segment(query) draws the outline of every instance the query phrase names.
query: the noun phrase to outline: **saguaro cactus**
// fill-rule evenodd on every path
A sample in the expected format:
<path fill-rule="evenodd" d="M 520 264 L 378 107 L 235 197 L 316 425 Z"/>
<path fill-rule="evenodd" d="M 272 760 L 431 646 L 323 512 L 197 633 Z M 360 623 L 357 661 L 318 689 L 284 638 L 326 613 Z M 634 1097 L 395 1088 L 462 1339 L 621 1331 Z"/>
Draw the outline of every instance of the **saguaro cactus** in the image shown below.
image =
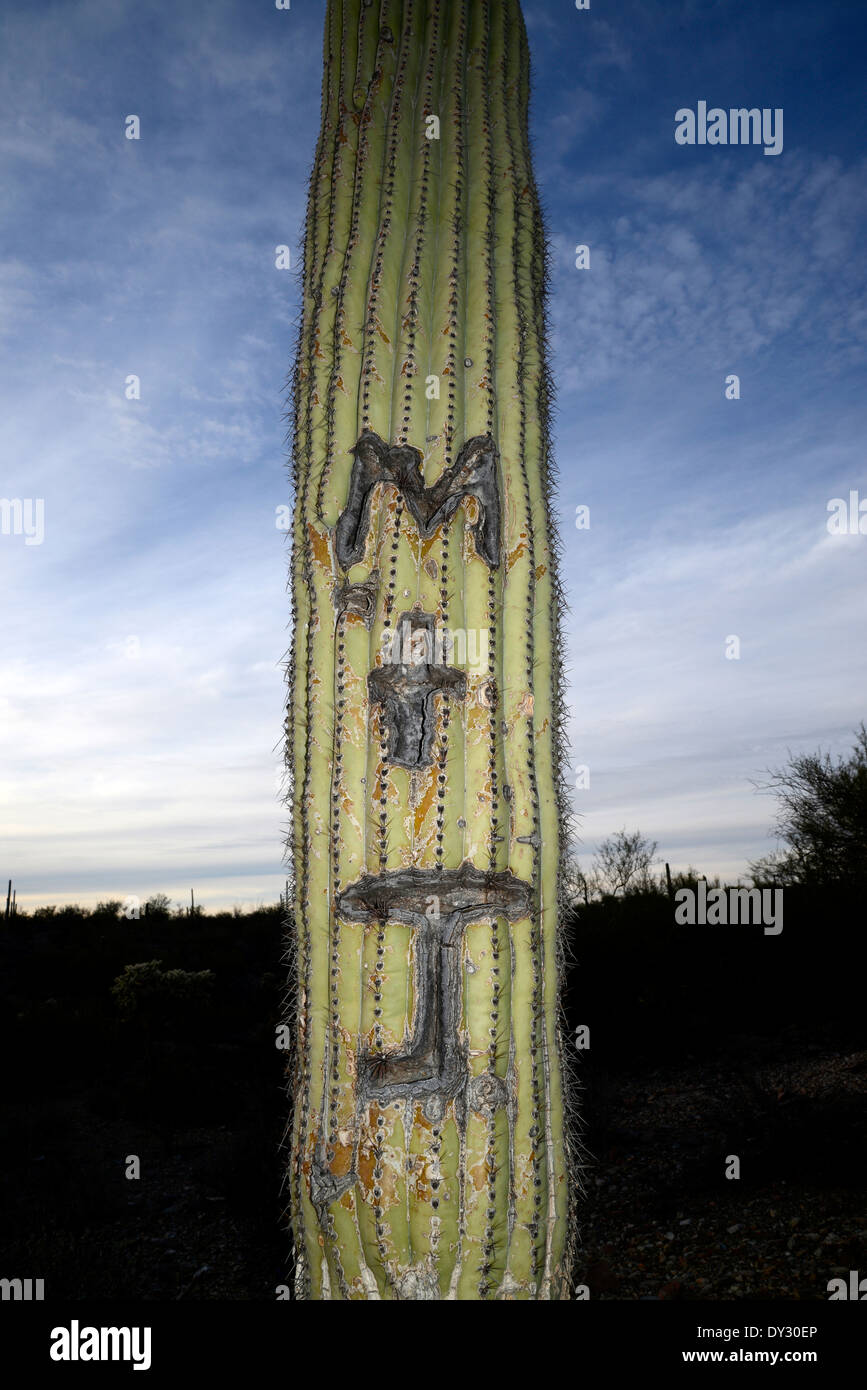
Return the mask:
<path fill-rule="evenodd" d="M 568 1297 L 571 1195 L 558 1012 L 558 872 L 565 828 L 561 793 L 557 578 L 550 514 L 549 387 L 544 360 L 546 251 L 528 143 L 529 49 L 517 0 L 328 0 L 321 130 L 311 179 L 303 267 L 303 312 L 294 380 L 293 658 L 290 667 L 288 746 L 295 900 L 294 1113 L 289 1178 L 298 1296 L 317 1299 L 547 1299 Z"/>

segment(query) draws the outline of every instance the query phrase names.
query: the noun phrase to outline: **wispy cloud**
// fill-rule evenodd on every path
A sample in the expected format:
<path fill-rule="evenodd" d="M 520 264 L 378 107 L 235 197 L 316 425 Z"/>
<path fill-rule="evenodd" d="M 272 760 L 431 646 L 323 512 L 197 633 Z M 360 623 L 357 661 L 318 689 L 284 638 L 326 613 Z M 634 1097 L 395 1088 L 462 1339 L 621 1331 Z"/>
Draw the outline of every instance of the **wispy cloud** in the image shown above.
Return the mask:
<path fill-rule="evenodd" d="M 228 0 L 197 7 L 91 0 L 38 9 L 17 0 L 4 13 L 0 234 L 0 406 L 4 418 L 1 495 L 45 499 L 45 543 L 0 536 L 4 856 L 22 902 L 166 892 L 214 903 L 277 897 L 286 813 L 279 800 L 282 657 L 289 642 L 285 536 L 275 528 L 275 508 L 286 501 L 284 389 L 296 337 L 297 277 L 274 268 L 275 245 L 289 244 L 296 259 L 319 114 L 323 0 L 286 11 Z M 863 452 L 865 162 L 840 94 L 851 20 L 797 0 L 753 13 L 749 44 L 730 6 L 625 4 L 608 13 L 524 0 L 534 59 L 533 139 L 552 247 L 552 370 L 558 394 L 557 434 L 574 762 L 590 765 L 591 787 L 573 794 L 585 853 L 621 825 L 641 827 L 673 864 L 736 876 L 766 847 L 773 806 L 750 783 L 791 748 L 847 749 L 863 711 L 866 538 L 828 535 L 826 501 L 867 483 Z M 673 144 L 674 109 L 699 96 L 774 104 L 783 84 L 787 147 L 774 161 L 753 150 L 684 151 Z M 575 244 L 591 245 L 591 270 L 574 269 Z M 127 114 L 141 116 L 141 141 L 123 138 Z M 741 400 L 725 400 L 724 377 L 740 374 Z M 574 529 L 577 504 L 591 506 L 590 530 Z M 725 658 L 727 636 L 740 637 L 740 659 Z M 124 394 L 130 375 L 140 378 L 140 400 Z"/>
<path fill-rule="evenodd" d="M 861 360 L 867 341 L 867 298 L 860 255 L 854 254 L 867 214 L 867 161 L 844 170 L 838 157 L 792 155 L 779 175 L 765 164 L 722 172 L 707 166 L 638 179 L 595 177 L 586 191 L 576 179 L 569 193 L 583 211 L 567 231 L 558 212 L 552 243 L 555 272 L 555 351 L 566 366 L 557 376 L 561 390 L 587 389 L 612 376 L 677 369 L 685 376 L 731 364 L 750 366 L 759 355 L 781 347 L 792 359 L 813 357 L 811 371 L 820 377 Z M 590 269 L 575 270 L 575 244 L 591 245 Z M 612 221 L 612 203 L 620 210 Z"/>

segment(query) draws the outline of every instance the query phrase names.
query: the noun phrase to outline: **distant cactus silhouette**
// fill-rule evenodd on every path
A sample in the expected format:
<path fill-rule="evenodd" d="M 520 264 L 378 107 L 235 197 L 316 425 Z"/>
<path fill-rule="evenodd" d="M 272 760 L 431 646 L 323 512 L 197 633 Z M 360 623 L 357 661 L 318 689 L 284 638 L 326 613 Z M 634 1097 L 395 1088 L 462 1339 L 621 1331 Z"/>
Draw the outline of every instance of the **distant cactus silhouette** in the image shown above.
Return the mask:
<path fill-rule="evenodd" d="M 298 1296 L 315 1299 L 551 1299 L 568 1297 L 573 1193 L 564 1102 L 564 1055 L 558 1021 L 559 869 L 565 847 L 556 558 L 550 512 L 549 385 L 544 359 L 546 248 L 528 141 L 529 52 L 518 0 L 328 0 L 321 125 L 310 187 L 303 266 L 303 308 L 293 395 L 293 645 L 289 676 L 287 764 L 292 786 L 295 958 L 292 1146 L 289 1179 Z"/>

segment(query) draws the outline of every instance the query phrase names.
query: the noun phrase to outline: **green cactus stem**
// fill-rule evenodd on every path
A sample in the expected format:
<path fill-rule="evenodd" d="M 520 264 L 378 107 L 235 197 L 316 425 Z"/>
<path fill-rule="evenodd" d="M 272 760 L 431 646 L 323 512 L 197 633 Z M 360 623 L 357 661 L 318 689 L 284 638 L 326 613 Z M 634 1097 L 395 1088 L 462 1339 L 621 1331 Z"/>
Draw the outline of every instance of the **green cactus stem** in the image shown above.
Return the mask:
<path fill-rule="evenodd" d="M 329 0 L 325 27 L 322 123 L 310 185 L 303 267 L 303 306 L 293 396 L 294 529 L 291 575 L 294 633 L 289 679 L 287 765 L 291 786 L 294 905 L 293 1114 L 288 1181 L 298 1297 L 311 1299 L 561 1299 L 569 1296 L 574 1190 L 567 1127 L 565 1060 L 559 1020 L 559 870 L 565 842 L 556 543 L 551 523 L 550 388 L 545 365 L 546 248 L 528 141 L 529 57 L 519 0 Z"/>

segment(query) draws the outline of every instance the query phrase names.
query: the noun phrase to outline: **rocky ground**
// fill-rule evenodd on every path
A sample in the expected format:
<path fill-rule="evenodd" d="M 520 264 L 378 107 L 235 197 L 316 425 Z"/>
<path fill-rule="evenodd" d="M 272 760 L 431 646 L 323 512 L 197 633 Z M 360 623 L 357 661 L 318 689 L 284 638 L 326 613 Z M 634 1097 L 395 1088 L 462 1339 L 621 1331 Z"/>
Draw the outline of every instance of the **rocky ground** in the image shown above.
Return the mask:
<path fill-rule="evenodd" d="M 867 1274 L 867 1169 L 867 1052 L 845 1052 L 791 1038 L 780 1045 L 744 1038 L 718 1060 L 616 1075 L 590 1073 L 584 1102 L 590 1121 L 584 1144 L 594 1149 L 586 1161 L 579 1277 L 595 1299 L 826 1299 L 828 1280 L 857 1268 Z M 740 1158 L 740 1179 L 725 1177 L 729 1154 Z"/>
<path fill-rule="evenodd" d="M 578 1278 L 596 1299 L 826 1299 L 827 1280 L 855 1269 L 867 1274 L 864 1155 L 867 1150 L 867 1054 L 791 1037 L 777 1042 L 741 1038 L 716 1059 L 614 1072 L 582 1068 L 585 1160 Z M 15 1213 L 3 1257 L 4 1273 L 46 1277 L 49 1297 L 273 1301 L 277 1285 L 287 1280 L 286 1239 L 281 1229 L 274 1153 L 280 1137 L 279 1093 L 270 1119 L 240 1133 L 221 1128 L 133 1129 L 77 1102 L 39 1116 L 21 1109 L 8 1127 L 26 1142 L 19 1164 L 5 1170 Z M 126 1181 L 123 1162 L 131 1152 L 142 1158 L 142 1180 Z M 725 1178 L 729 1154 L 740 1157 L 741 1178 Z"/>

